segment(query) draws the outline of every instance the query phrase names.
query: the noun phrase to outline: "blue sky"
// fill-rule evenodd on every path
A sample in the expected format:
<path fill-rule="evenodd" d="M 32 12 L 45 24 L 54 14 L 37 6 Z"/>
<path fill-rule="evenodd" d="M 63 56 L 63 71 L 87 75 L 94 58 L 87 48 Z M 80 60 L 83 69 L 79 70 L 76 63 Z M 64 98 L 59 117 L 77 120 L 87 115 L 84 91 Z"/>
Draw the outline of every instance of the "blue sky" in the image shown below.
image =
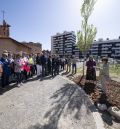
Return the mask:
<path fill-rule="evenodd" d="M 11 37 L 19 41 L 26 41 L 41 42 L 43 45 L 43 49 L 50 49 L 51 43 L 51 36 L 57 33 L 58 32 L 63 32 L 64 30 L 69 31 L 73 31 L 77 32 L 77 30 L 80 30 L 81 26 L 81 22 L 80 9 L 82 2 L 82 0 L 0 0 L 0 10 L 5 10 L 5 18 L 7 22 L 11 25 Z M 93 13 L 89 21 L 89 23 L 95 24 L 93 25 L 97 27 L 98 32 L 96 38 L 96 39 L 101 38 L 105 39 L 108 38 L 112 39 L 114 38 L 118 38 L 120 35 L 120 0 L 98 0 Z M 0 13 L 0 22 L 2 22 L 2 13 Z"/>

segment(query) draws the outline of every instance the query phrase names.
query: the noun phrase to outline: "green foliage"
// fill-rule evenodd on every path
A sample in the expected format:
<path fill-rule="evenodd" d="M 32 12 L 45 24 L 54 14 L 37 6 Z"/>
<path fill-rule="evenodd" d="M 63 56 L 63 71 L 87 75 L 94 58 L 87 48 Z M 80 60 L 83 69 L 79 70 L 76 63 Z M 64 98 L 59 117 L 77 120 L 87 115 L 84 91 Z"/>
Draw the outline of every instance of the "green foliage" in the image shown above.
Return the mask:
<path fill-rule="evenodd" d="M 93 42 L 97 32 L 97 29 L 92 25 L 87 25 L 86 30 L 86 38 L 85 40 L 85 36 L 82 31 L 80 31 L 77 33 L 78 41 L 77 43 L 78 47 L 81 51 L 81 52 L 85 52 L 91 48 Z M 85 42 L 86 39 L 86 44 Z"/>
<path fill-rule="evenodd" d="M 86 22 L 90 16 L 91 15 L 94 8 L 94 6 L 97 0 L 83 0 L 83 4 L 81 10 L 81 15 L 85 20 Z"/>
<path fill-rule="evenodd" d="M 96 0 L 84 0 L 83 4 L 81 8 L 81 14 L 82 18 L 83 18 L 81 27 L 81 31 L 78 31 L 77 33 L 78 41 L 77 43 L 78 47 L 81 51 L 82 52 L 86 53 L 84 52 L 86 52 L 91 48 L 92 44 L 93 43 L 97 33 L 97 31 L 96 27 L 95 27 L 92 25 L 88 25 L 88 21 L 90 16 L 91 15 L 94 8 L 94 6 L 96 2 Z"/>

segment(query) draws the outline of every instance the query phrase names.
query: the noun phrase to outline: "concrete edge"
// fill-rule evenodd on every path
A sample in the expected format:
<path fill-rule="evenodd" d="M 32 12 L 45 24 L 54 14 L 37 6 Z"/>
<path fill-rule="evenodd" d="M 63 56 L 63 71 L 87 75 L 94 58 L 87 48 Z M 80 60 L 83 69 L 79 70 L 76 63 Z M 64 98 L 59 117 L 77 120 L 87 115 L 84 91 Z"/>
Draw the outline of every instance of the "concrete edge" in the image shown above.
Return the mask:
<path fill-rule="evenodd" d="M 99 112 L 92 112 L 94 120 L 95 120 L 96 126 L 97 128 L 95 129 L 105 129 L 104 124 Z M 83 88 L 81 88 L 74 82 L 70 80 L 66 77 L 60 76 L 62 78 L 75 85 L 81 90 Z M 88 98 L 90 101 L 92 105 L 94 105 L 92 100 L 88 97 Z M 95 106 L 94 107 L 96 110 Z M 87 96 L 88 96 L 88 95 L 87 94 Z M 97 109 L 97 111 L 98 111 L 98 110 Z"/>

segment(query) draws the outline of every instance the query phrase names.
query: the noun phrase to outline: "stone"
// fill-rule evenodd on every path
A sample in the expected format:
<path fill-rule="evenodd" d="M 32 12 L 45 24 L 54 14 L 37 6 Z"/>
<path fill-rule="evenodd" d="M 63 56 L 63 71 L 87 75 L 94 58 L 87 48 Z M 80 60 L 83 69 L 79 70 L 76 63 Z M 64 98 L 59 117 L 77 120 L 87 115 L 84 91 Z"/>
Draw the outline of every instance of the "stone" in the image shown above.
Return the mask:
<path fill-rule="evenodd" d="M 104 104 L 102 104 L 98 103 L 97 106 L 99 110 L 103 111 L 107 110 L 107 106 Z"/>
<path fill-rule="evenodd" d="M 108 108 L 108 112 L 113 116 L 119 120 L 120 120 L 120 109 L 118 109 L 118 108 L 114 106 L 115 107 L 112 107 Z"/>

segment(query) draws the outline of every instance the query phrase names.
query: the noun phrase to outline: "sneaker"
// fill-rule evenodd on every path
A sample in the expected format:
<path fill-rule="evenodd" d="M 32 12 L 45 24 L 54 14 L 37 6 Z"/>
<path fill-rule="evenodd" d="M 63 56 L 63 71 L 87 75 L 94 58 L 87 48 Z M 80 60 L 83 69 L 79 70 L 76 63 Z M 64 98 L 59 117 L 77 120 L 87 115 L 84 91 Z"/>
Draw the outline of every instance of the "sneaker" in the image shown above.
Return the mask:
<path fill-rule="evenodd" d="M 23 83 L 20 83 L 21 86 L 23 86 Z"/>
<path fill-rule="evenodd" d="M 16 85 L 19 87 L 22 85 L 20 84 Z"/>

